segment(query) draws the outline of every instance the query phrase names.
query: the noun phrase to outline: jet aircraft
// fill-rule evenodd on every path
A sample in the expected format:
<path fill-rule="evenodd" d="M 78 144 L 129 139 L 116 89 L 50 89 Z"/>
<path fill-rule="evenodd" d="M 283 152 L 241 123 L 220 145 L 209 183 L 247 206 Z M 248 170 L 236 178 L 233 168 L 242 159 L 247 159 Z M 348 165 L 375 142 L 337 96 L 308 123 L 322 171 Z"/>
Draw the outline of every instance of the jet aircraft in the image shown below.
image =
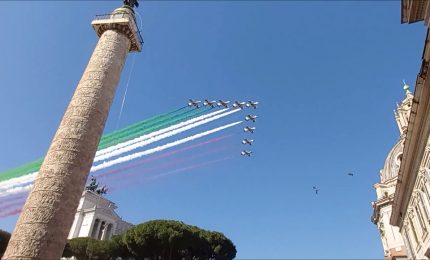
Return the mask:
<path fill-rule="evenodd" d="M 256 127 L 250 127 L 248 126 L 244 128 L 243 131 L 246 132 L 254 133 L 254 132 L 256 129 Z"/>
<path fill-rule="evenodd" d="M 248 101 L 246 104 L 246 106 L 250 108 L 250 107 L 254 107 L 252 108 L 256 109 L 258 104 L 260 103 L 256 101 Z"/>
<path fill-rule="evenodd" d="M 246 103 L 244 102 L 235 101 L 233 104 L 234 109 L 235 108 L 239 108 L 243 109 L 245 107 Z"/>
<path fill-rule="evenodd" d="M 205 101 L 203 103 L 204 106 L 209 106 L 213 108 L 215 107 L 216 101 L 210 101 L 207 99 L 205 99 Z"/>
<path fill-rule="evenodd" d="M 318 194 L 319 189 L 315 186 L 313 186 L 313 189 L 315 192 L 317 196 Z"/>
<path fill-rule="evenodd" d="M 224 108 L 228 108 L 228 104 L 231 102 L 229 101 L 218 100 L 220 101 L 217 103 L 218 108 L 219 107 L 223 106 Z"/>
<path fill-rule="evenodd" d="M 252 139 L 248 139 L 246 138 L 242 140 L 242 144 L 244 144 L 253 145 L 251 144 L 255 141 Z"/>
<path fill-rule="evenodd" d="M 243 156 L 249 156 L 250 157 L 252 153 L 252 151 L 244 150 L 241 152 L 242 157 Z"/>
<path fill-rule="evenodd" d="M 257 120 L 255 119 L 259 116 L 248 114 L 250 115 L 245 116 L 245 120 L 247 121 L 251 121 L 250 120 L 254 122 Z"/>
<path fill-rule="evenodd" d="M 346 175 L 353 176 L 355 175 L 353 173 L 349 173 Z"/>
<path fill-rule="evenodd" d="M 188 106 L 190 107 L 195 106 L 193 107 L 199 108 L 199 103 L 201 103 L 201 101 L 193 100 L 194 99 L 189 99 Z"/>

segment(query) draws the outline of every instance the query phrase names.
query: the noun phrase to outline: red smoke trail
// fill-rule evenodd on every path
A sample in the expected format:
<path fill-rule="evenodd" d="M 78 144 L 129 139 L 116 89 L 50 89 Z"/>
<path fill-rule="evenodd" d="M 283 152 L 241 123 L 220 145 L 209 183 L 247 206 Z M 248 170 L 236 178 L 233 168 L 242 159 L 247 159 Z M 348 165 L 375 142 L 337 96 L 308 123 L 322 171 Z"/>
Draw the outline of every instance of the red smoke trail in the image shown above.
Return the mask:
<path fill-rule="evenodd" d="M 8 196 L 0 197 L 0 207 L 3 204 L 10 203 L 10 202 L 25 198 L 26 199 L 29 193 L 28 192 L 24 192 L 24 193 L 13 194 Z"/>
<path fill-rule="evenodd" d="M 232 134 L 228 134 L 230 135 L 227 135 L 211 139 L 207 141 L 195 144 L 179 149 L 168 152 L 165 153 L 158 156 L 142 159 L 133 164 L 130 164 L 127 166 L 109 171 L 98 175 L 99 178 L 103 178 L 109 175 L 116 174 L 132 168 L 134 168 L 142 164 L 150 162 L 157 160 L 174 155 L 178 153 L 193 149 L 198 147 L 216 142 L 230 137 L 234 135 Z"/>
<path fill-rule="evenodd" d="M 142 176 L 142 175 L 150 173 L 154 171 L 155 170 L 161 170 L 167 168 L 167 169 L 172 167 L 170 166 L 174 166 L 174 168 L 177 168 L 177 165 L 180 163 L 191 161 L 197 158 L 203 157 L 209 154 L 213 154 L 227 149 L 228 148 L 223 147 L 215 149 L 212 149 L 209 151 L 202 153 L 198 153 L 192 156 L 188 156 L 184 159 L 179 159 L 168 163 L 164 163 L 163 165 L 145 169 L 142 170 L 137 172 L 133 172 L 128 174 L 121 174 L 120 176 L 116 176 L 110 181 L 112 181 L 111 185 L 114 185 L 114 188 L 109 190 L 111 191 L 117 189 L 118 184 L 120 183 L 129 185 L 135 182 L 136 178 L 131 179 L 128 177 L 136 177 L 136 175 Z M 119 186 L 123 186 L 125 185 L 121 185 Z"/>
<path fill-rule="evenodd" d="M 5 205 L 1 207 L 0 208 L 0 212 L 3 212 L 8 209 L 15 207 L 24 205 L 25 201 L 25 199 L 20 201 L 19 201 Z"/>
<path fill-rule="evenodd" d="M 16 209 L 15 209 L 11 211 L 1 214 L 0 213 L 0 218 L 4 218 L 10 216 L 18 214 L 22 211 L 22 208 L 18 208 Z"/>
<path fill-rule="evenodd" d="M 196 164 L 173 170 L 151 177 L 143 179 L 144 180 L 132 180 L 134 181 L 129 180 L 125 180 L 121 182 L 116 182 L 115 185 L 116 187 L 112 188 L 114 189 L 109 189 L 110 192 L 114 191 L 118 189 L 121 190 L 122 187 L 126 186 L 128 187 L 134 185 L 139 184 L 145 181 L 155 180 L 156 179 L 169 175 L 189 170 L 190 171 L 195 169 L 202 168 L 211 164 L 212 164 L 230 159 L 234 157 L 235 156 L 228 156 L 221 159 L 214 160 L 202 163 Z"/>
<path fill-rule="evenodd" d="M 146 180 L 152 180 L 160 178 L 166 176 L 181 172 L 189 170 L 192 170 L 204 167 L 209 165 L 215 163 L 223 161 L 230 159 L 231 159 L 235 156 L 228 156 L 223 158 L 206 162 L 185 167 L 160 174 L 152 177 L 146 178 Z"/>

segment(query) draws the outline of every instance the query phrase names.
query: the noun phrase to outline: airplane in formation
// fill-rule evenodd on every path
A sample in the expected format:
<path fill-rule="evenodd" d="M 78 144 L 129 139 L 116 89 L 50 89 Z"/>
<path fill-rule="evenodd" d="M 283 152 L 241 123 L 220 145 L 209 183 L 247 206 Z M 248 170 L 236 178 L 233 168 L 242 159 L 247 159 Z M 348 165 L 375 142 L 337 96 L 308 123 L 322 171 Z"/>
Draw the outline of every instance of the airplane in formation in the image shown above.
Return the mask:
<path fill-rule="evenodd" d="M 242 156 L 249 156 L 250 157 L 252 153 L 252 151 L 247 150 L 243 150 L 241 153 Z"/>
<path fill-rule="evenodd" d="M 234 109 L 235 108 L 239 108 L 243 109 L 246 105 L 246 103 L 244 102 L 235 101 L 233 104 Z"/>
<path fill-rule="evenodd" d="M 245 116 L 245 120 L 247 121 L 251 121 L 256 122 L 256 118 L 259 116 L 248 114 L 250 115 Z"/>
<path fill-rule="evenodd" d="M 193 106 L 197 108 L 199 108 L 199 103 L 201 103 L 201 101 L 190 99 L 189 100 L 188 105 L 189 107 L 193 107 Z"/>
<path fill-rule="evenodd" d="M 244 144 L 253 145 L 251 144 L 255 141 L 252 139 L 248 139 L 246 138 L 242 140 L 242 144 Z"/>
<path fill-rule="evenodd" d="M 254 132 L 256 129 L 256 127 L 251 127 L 247 126 L 242 130 L 245 132 L 247 132 L 254 133 Z"/>
<path fill-rule="evenodd" d="M 313 186 L 313 189 L 315 192 L 317 196 L 318 194 L 319 189 L 315 186 Z"/>
<path fill-rule="evenodd" d="M 207 99 L 205 99 L 205 101 L 203 103 L 204 106 L 208 106 L 209 108 L 209 106 L 213 108 L 215 107 L 216 101 L 210 101 Z"/>
<path fill-rule="evenodd" d="M 260 103 L 256 101 L 248 101 L 246 104 L 246 106 L 250 108 L 250 107 L 254 107 L 252 108 L 256 109 L 258 104 Z"/>
<path fill-rule="evenodd" d="M 219 100 L 217 104 L 218 108 L 219 107 L 223 106 L 224 108 L 228 108 L 228 103 L 229 105 L 230 101 L 227 101 Z"/>

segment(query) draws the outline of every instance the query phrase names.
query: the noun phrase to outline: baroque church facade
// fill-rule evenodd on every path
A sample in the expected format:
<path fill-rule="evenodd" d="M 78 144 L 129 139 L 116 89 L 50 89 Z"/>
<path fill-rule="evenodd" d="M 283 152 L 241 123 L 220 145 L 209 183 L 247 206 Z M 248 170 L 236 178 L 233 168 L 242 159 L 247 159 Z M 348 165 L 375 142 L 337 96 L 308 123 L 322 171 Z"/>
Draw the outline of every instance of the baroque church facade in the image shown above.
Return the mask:
<path fill-rule="evenodd" d="M 377 196 L 377 200 L 372 202 L 373 214 L 371 218 L 372 222 L 376 225 L 379 231 L 384 251 L 384 259 L 407 259 L 407 250 L 403 239 L 398 227 L 390 225 L 390 220 L 392 209 L 395 190 L 398 178 L 398 173 L 402 158 L 407 126 L 410 113 L 410 109 L 413 97 L 406 83 L 404 87 L 406 95 L 405 98 L 397 108 L 395 111 L 395 117 L 400 133 L 399 139 L 389 153 L 385 161 L 383 169 L 380 172 L 380 182 L 376 183 L 374 186 Z"/>

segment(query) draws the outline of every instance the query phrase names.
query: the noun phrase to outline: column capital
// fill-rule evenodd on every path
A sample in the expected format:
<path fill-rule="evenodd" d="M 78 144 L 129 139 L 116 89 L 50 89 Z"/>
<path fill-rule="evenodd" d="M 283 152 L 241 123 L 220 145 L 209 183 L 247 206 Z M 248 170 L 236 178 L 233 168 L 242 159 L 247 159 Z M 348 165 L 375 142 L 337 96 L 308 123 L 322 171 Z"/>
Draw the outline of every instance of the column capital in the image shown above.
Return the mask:
<path fill-rule="evenodd" d="M 141 52 L 143 43 L 143 40 L 138 27 L 135 19 L 134 12 L 131 8 L 125 6 L 120 8 L 115 9 L 111 14 L 97 15 L 91 23 L 93 28 L 99 37 L 107 30 L 115 30 L 126 35 L 131 43 L 130 47 L 129 52 Z"/>

